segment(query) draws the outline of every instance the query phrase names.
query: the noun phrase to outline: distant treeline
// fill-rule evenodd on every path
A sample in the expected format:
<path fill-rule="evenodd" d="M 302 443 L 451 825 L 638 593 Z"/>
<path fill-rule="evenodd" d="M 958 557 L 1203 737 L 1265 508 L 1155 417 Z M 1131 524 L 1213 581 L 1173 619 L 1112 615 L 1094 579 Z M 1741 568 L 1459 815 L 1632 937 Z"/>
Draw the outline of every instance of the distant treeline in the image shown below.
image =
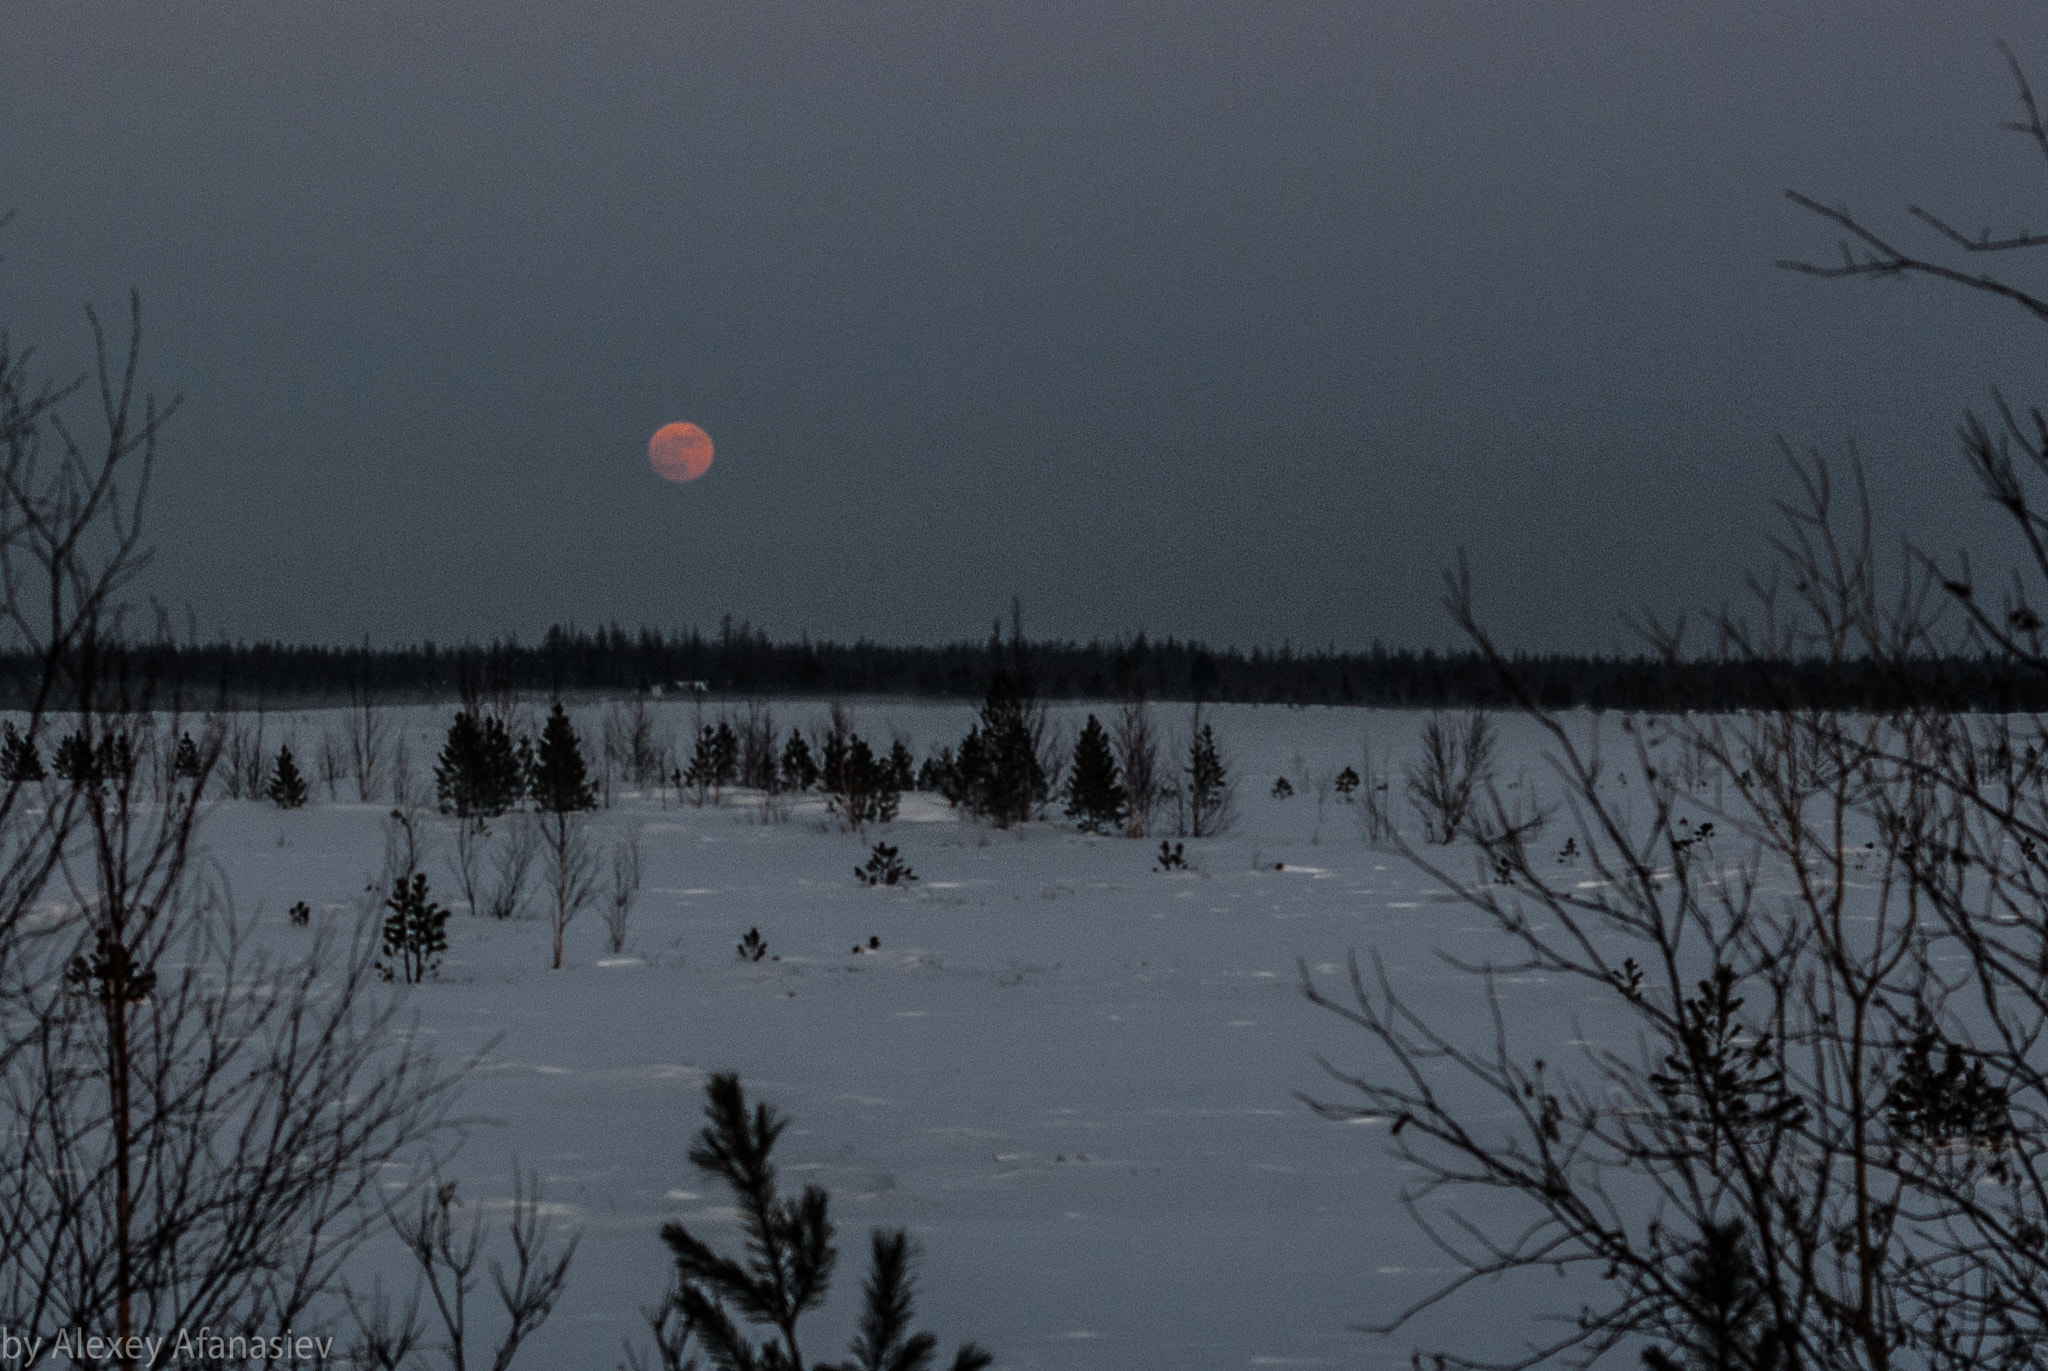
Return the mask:
<path fill-rule="evenodd" d="M 809 641 L 775 642 L 751 626 L 727 624 L 714 636 L 605 627 L 592 630 L 553 628 L 537 643 L 382 648 L 272 643 L 150 644 L 122 653 L 121 674 L 150 681 L 159 697 L 173 688 L 189 708 L 336 704 L 366 695 L 384 703 L 433 702 L 513 692 L 526 696 L 698 692 L 721 698 L 892 696 L 974 700 L 982 696 L 994 667 L 1016 662 L 1015 643 L 995 640 L 919 646 Z M 1195 641 L 1140 637 L 1109 642 L 1030 642 L 1023 653 L 1033 691 L 1044 699 L 1105 700 L 1142 696 L 1152 700 L 1427 708 L 1512 705 L 1513 696 L 1497 670 L 1475 651 L 1213 648 Z M 1958 710 L 2048 710 L 2048 682 L 2037 672 L 1991 657 L 1929 659 L 1916 665 L 1908 681 L 1864 664 L 1668 662 L 1645 658 L 1519 653 L 1508 664 L 1523 688 L 1544 707 L 1628 710 L 1745 708 L 1828 702 L 1865 708 L 1896 704 L 1905 693 Z"/>

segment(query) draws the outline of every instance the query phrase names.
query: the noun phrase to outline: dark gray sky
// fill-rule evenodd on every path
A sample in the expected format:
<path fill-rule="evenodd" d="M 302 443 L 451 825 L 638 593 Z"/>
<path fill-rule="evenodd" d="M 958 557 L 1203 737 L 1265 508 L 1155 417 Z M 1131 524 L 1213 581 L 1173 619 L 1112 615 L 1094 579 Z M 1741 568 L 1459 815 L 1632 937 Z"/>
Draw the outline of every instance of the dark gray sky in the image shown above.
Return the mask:
<path fill-rule="evenodd" d="M 711 626 L 727 611 L 783 634 L 914 640 L 975 636 L 1020 593 L 1032 635 L 1175 634 L 1228 642 L 1444 643 L 1438 570 L 1464 545 L 1500 635 L 1519 646 L 1600 649 L 1627 642 L 1617 611 L 1710 605 L 1736 590 L 1788 481 L 1773 442 L 1862 449 L 1891 522 L 1941 547 L 1986 536 L 1950 435 L 1993 385 L 2048 400 L 2048 328 L 1936 286 L 1814 283 L 1773 269 L 1774 258 L 1827 251 L 1832 237 L 1779 198 L 1792 185 L 1900 225 L 1911 200 L 2005 226 L 2048 227 L 2048 173 L 2000 123 L 2016 106 L 1993 41 L 2005 36 L 2048 84 L 2048 17 L 2037 4 L 1737 0 L 1054 0 L 395 3 L 13 0 L 0 7 L 0 203 L 20 212 L 0 242 L 0 313 L 53 362 L 83 356 L 82 304 L 144 294 L 152 378 L 186 395 L 156 490 L 157 595 L 194 609 L 203 633 L 385 642 L 535 633 L 552 621 Z M 705 426 L 719 447 L 708 478 L 667 486 L 646 465 L 647 436 L 678 418 Z"/>

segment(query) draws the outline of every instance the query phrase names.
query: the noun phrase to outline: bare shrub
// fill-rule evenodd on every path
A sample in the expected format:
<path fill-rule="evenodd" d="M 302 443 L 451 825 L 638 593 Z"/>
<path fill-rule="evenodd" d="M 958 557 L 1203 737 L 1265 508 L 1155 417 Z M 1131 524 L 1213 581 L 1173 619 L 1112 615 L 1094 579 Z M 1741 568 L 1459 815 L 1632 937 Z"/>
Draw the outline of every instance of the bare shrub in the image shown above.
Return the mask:
<path fill-rule="evenodd" d="M 615 771 L 636 790 L 643 791 L 663 781 L 667 748 L 657 729 L 655 716 L 644 696 L 636 694 L 629 702 L 615 702 L 608 707 L 602 725 L 602 747 L 607 773 Z"/>
<path fill-rule="evenodd" d="M 1392 788 L 1392 762 L 1390 753 L 1384 750 L 1375 753 L 1369 734 L 1362 744 L 1363 777 L 1360 783 L 1361 799 L 1357 820 L 1367 843 L 1383 844 L 1398 842 L 1398 832 Z"/>
<path fill-rule="evenodd" d="M 366 686 L 351 687 L 351 702 L 344 716 L 345 743 L 348 772 L 354 783 L 359 803 L 376 803 L 386 764 L 390 727 L 382 716 L 372 691 Z M 403 806 L 406 798 L 394 796 L 394 802 Z"/>
<path fill-rule="evenodd" d="M 54 705 L 72 716 L 74 783 L 0 790 L 0 1132 L 0 1323 L 18 1329 L 92 1326 L 123 1340 L 150 1329 L 283 1326 L 321 1319 L 321 1296 L 364 1238 L 380 1171 L 440 1134 L 453 1081 L 397 1031 L 395 1003 L 378 990 L 371 943 L 316 932 L 305 955 L 271 961 L 249 950 L 251 926 L 208 881 L 194 837 L 210 766 L 235 738 L 234 793 L 255 794 L 267 763 L 260 718 L 203 728 L 190 771 L 168 787 L 149 774 L 147 744 L 157 703 L 143 645 L 122 639 L 117 594 L 141 569 L 140 514 L 164 409 L 136 395 L 139 309 L 124 366 L 110 365 L 96 318 L 98 402 L 106 446 L 88 450 L 59 409 L 79 387 L 27 385 L 20 357 L 0 341 L 0 614 L 12 629 L 8 667 L 29 700 L 29 738 Z"/>
<path fill-rule="evenodd" d="M 495 919 L 508 920 L 517 916 L 523 907 L 526 887 L 540 847 L 540 835 L 535 818 L 523 813 L 511 813 L 502 817 L 500 828 L 502 840 L 493 847 L 491 866 L 494 879 L 483 911 Z"/>
<path fill-rule="evenodd" d="M 484 853 L 489 841 L 489 832 L 481 819 L 473 820 L 458 818 L 454 826 L 453 845 L 449 866 L 469 913 L 475 915 L 484 912 L 479 898 Z"/>
<path fill-rule="evenodd" d="M 590 834 L 588 815 L 581 810 L 549 811 L 538 816 L 543 878 L 549 898 L 553 937 L 553 968 L 562 968 L 566 928 L 593 900 L 599 872 L 599 859 Z"/>
<path fill-rule="evenodd" d="M 641 833 L 638 827 L 633 827 L 613 843 L 610 853 L 610 877 L 604 915 L 610 949 L 615 955 L 623 952 L 630 918 L 642 882 Z"/>
<path fill-rule="evenodd" d="M 1327 805 L 1335 785 L 1336 769 L 1325 766 L 1312 773 L 1305 772 L 1306 761 L 1298 752 L 1295 759 L 1298 772 L 1307 776 L 1309 785 L 1315 802 L 1316 821 L 1311 840 L 1312 844 L 1319 844 Z"/>
<path fill-rule="evenodd" d="M 339 785 L 345 769 L 344 750 L 345 745 L 332 728 L 323 728 L 315 757 L 315 768 L 318 781 L 323 787 L 330 803 L 338 799 Z"/>
<path fill-rule="evenodd" d="M 1421 756 L 1405 768 L 1405 791 L 1422 822 L 1428 843 L 1447 845 L 1454 841 L 1466 826 L 1474 806 L 1492 780 L 1497 737 L 1485 711 L 1472 710 L 1453 715 L 1435 711 L 1425 720 L 1419 741 Z"/>
<path fill-rule="evenodd" d="M 1127 798 L 1126 837 L 1141 839 L 1151 835 L 1153 815 L 1167 788 L 1157 731 L 1148 705 L 1142 698 L 1125 701 L 1114 724 L 1113 743 Z"/>
<path fill-rule="evenodd" d="M 266 730 L 266 714 L 260 705 L 253 711 L 244 711 L 233 716 L 227 727 L 222 760 L 222 785 L 228 799 L 260 798 L 263 793 L 269 757 L 265 750 Z"/>
<path fill-rule="evenodd" d="M 430 1327 L 438 1324 L 441 1350 L 451 1371 L 462 1371 L 469 1363 L 474 1328 L 469 1299 L 483 1280 L 478 1265 L 485 1246 L 485 1219 L 480 1207 L 463 1222 L 457 1184 L 435 1175 L 418 1189 L 418 1203 L 410 1210 L 386 1209 L 387 1220 L 417 1272 L 414 1288 L 398 1314 L 379 1285 L 366 1298 L 349 1290 L 346 1300 L 357 1331 L 351 1354 L 351 1365 L 376 1371 L 401 1371 L 417 1365 L 412 1354 L 428 1340 Z M 489 1268 L 501 1315 L 498 1335 L 489 1351 L 492 1371 L 508 1371 L 524 1341 L 548 1319 L 562 1292 L 581 1234 L 572 1234 L 556 1250 L 548 1208 L 542 1202 L 539 1181 L 514 1167 L 512 1199 L 504 1230 L 512 1250 L 509 1265 L 490 1257 Z M 431 1306 L 431 1314 L 422 1312 L 423 1294 Z M 480 1361 L 486 1349 L 473 1349 Z"/>
<path fill-rule="evenodd" d="M 742 787 L 771 792 L 780 787 L 780 755 L 772 711 L 765 705 L 748 704 L 740 713 L 735 724 L 738 747 L 738 780 Z"/>
<path fill-rule="evenodd" d="M 432 843 L 426 811 L 415 806 L 389 810 L 384 825 L 383 862 L 377 891 L 389 892 L 396 884 L 409 882 L 421 868 Z"/>
<path fill-rule="evenodd" d="M 408 741 L 404 733 L 400 731 L 393 744 L 390 766 L 390 791 L 392 803 L 402 809 L 412 807 L 415 800 L 414 790 L 415 780 Z"/>

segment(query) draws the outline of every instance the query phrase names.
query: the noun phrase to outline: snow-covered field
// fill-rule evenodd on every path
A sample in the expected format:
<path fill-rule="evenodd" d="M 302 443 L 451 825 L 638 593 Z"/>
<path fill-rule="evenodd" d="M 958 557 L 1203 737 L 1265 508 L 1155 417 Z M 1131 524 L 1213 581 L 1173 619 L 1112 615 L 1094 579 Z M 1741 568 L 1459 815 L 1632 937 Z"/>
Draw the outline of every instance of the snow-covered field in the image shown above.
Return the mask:
<path fill-rule="evenodd" d="M 1364 1062 L 1364 1039 L 1302 998 L 1297 959 L 1334 985 L 1348 952 L 1377 950 L 1420 1003 L 1479 1028 L 1472 982 L 1433 956 L 1442 947 L 1476 959 L 1502 952 L 1482 919 L 1395 852 L 1363 840 L 1356 806 L 1314 797 L 1313 774 L 1362 764 L 1362 747 L 1412 749 L 1420 715 L 1268 706 L 1208 710 L 1239 786 L 1239 823 L 1226 837 L 1186 844 L 1191 872 L 1156 870 L 1157 843 L 1085 836 L 1049 822 L 1003 833 L 961 819 L 931 795 L 908 796 L 898 821 L 858 836 L 840 831 L 814 798 L 773 824 L 744 796 L 704 809 L 623 793 L 594 820 L 602 841 L 639 825 L 646 873 L 623 955 L 614 955 L 595 911 L 570 926 L 565 969 L 552 971 L 549 924 L 455 915 L 440 978 L 410 992 L 410 1008 L 449 1062 L 483 1051 L 460 1106 L 473 1121 L 453 1169 L 468 1196 L 503 1199 L 516 1158 L 584 1235 L 563 1304 L 519 1364 L 536 1368 L 609 1367 L 668 1277 L 658 1226 L 672 1216 L 736 1238 L 727 1203 L 686 1161 L 710 1072 L 730 1070 L 795 1121 L 780 1150 L 787 1180 L 831 1190 L 842 1255 L 835 1295 L 809 1345 L 842 1348 L 856 1306 L 869 1225 L 907 1225 L 926 1251 L 919 1320 L 950 1345 L 973 1337 L 1011 1368 L 1406 1367 L 1416 1337 L 1383 1340 L 1351 1330 L 1426 1288 L 1444 1266 L 1403 1215 L 1383 1122 L 1321 1119 L 1295 1093 L 1344 1100 L 1315 1057 Z M 203 841 L 277 947 L 310 936 L 284 917 L 302 899 L 321 921 L 353 919 L 381 866 L 386 805 L 335 802 L 319 788 L 305 811 L 223 800 L 207 820 Z M 853 726 L 868 738 L 907 737 L 919 758 L 966 732 L 972 709 L 883 701 L 854 707 Z M 1420 1326 L 1423 1340 L 1452 1329 L 1464 1348 L 1522 1332 L 1528 1295 L 1482 1292 Z M 906 888 L 864 888 L 852 874 L 877 839 L 898 845 L 920 879 Z M 453 709 L 401 711 L 420 789 Z M 1564 1040 L 1578 1008 L 1537 984 L 1503 989 Z M 434 818 L 426 870 L 439 900 L 454 899 L 452 820 Z M 269 746 L 288 736 L 303 764 L 335 715 L 271 716 Z M 1532 730 L 1506 719 L 1503 779 L 1542 773 Z M 781 702 L 779 724 L 822 725 L 824 707 Z M 741 962 L 733 945 L 757 927 L 775 960 Z M 691 709 L 668 705 L 663 726 L 686 738 Z M 600 707 L 585 706 L 577 721 L 594 748 Z M 1071 739 L 1086 711 L 1068 707 L 1054 714 Z M 1185 707 L 1166 706 L 1159 722 L 1185 731 Z M 1455 848 L 1445 860 L 1468 873 L 1474 856 Z M 1269 796 L 1281 774 L 1297 793 Z"/>

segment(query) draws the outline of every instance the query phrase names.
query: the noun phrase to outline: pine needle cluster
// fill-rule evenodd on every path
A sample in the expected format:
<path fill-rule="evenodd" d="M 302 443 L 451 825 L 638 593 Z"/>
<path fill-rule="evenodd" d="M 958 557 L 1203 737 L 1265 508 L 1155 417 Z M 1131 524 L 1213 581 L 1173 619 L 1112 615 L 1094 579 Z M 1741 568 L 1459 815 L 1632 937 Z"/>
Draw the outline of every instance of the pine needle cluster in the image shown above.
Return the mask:
<path fill-rule="evenodd" d="M 844 1362 L 806 1362 L 800 1343 L 801 1320 L 826 1302 L 837 1258 L 827 1192 L 812 1184 L 794 1199 L 781 1196 L 772 1150 L 788 1123 L 771 1105 L 757 1104 L 750 1109 L 737 1076 L 722 1073 L 707 1084 L 706 1122 L 689 1154 L 692 1164 L 732 1188 L 745 1235 L 745 1256 L 725 1257 L 677 1221 L 664 1226 L 661 1235 L 677 1259 L 678 1285 L 671 1298 L 687 1332 L 695 1336 L 716 1371 L 931 1371 L 937 1364 L 938 1340 L 929 1332 L 913 1332 L 916 1252 L 905 1231 L 873 1230 L 862 1317 Z M 994 1357 L 969 1342 L 956 1349 L 950 1371 L 984 1371 Z M 746 1326 L 769 1330 L 759 1342 Z"/>

